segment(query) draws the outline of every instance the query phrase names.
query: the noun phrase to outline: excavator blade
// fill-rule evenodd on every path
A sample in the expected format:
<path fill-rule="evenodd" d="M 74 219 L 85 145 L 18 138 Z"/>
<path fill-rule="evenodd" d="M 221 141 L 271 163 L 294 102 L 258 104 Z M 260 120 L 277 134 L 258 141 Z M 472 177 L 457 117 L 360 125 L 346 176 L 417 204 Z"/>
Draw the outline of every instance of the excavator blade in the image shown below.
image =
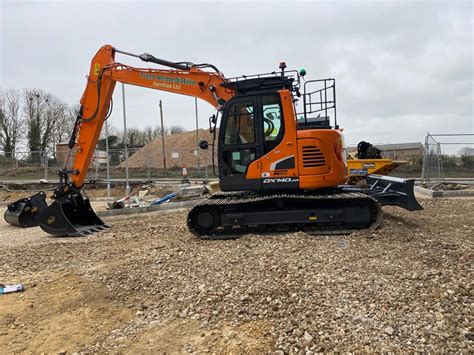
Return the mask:
<path fill-rule="evenodd" d="M 423 210 L 423 208 L 418 202 L 414 194 L 414 179 L 405 179 L 383 175 L 371 174 L 366 177 L 368 187 L 362 188 L 350 185 L 343 185 L 342 187 L 345 192 L 362 192 L 374 198 L 382 206 L 390 205 L 399 207 L 411 211 Z"/>
<path fill-rule="evenodd" d="M 387 205 L 394 205 L 405 209 L 411 211 L 423 210 L 423 207 L 418 202 L 414 194 L 414 179 L 405 179 L 381 175 L 372 174 L 367 176 L 368 189 L 367 193 L 379 202 L 382 206 Z"/>
<path fill-rule="evenodd" d="M 55 201 L 42 212 L 38 219 L 38 223 L 43 230 L 49 234 L 55 236 L 85 236 L 105 229 L 110 227 L 101 220 L 95 213 L 92 208 L 88 198 L 84 198 L 81 193 L 76 193 L 63 196 L 59 198 Z"/>
<path fill-rule="evenodd" d="M 4 214 L 4 218 L 7 223 L 17 226 L 25 228 L 33 227 L 38 225 L 38 218 L 41 213 L 48 207 L 45 198 L 46 194 L 42 191 L 38 193 L 29 197 L 20 199 L 8 205 L 6 210 Z"/>

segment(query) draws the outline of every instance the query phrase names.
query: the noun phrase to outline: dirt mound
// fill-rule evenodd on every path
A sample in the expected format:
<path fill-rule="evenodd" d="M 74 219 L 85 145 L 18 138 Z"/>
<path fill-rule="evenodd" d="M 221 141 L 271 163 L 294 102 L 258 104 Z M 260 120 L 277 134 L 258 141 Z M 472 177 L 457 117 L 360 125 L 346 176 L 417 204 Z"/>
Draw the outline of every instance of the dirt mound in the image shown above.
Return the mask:
<path fill-rule="evenodd" d="M 167 136 L 165 138 L 166 163 L 168 168 L 177 167 L 181 167 L 185 165 L 188 167 L 197 167 L 198 163 L 196 130 L 188 132 Z M 140 149 L 128 159 L 129 168 L 163 168 L 163 159 L 162 138 L 157 138 L 152 142 Z M 212 149 L 210 148 L 206 151 L 199 149 L 199 160 L 200 166 L 206 165 L 206 154 L 207 156 L 207 164 L 212 165 Z M 209 130 L 199 129 L 198 132 L 199 136 L 199 140 L 207 140 L 210 144 L 214 140 Z M 119 166 L 124 167 L 126 163 L 123 163 Z"/>

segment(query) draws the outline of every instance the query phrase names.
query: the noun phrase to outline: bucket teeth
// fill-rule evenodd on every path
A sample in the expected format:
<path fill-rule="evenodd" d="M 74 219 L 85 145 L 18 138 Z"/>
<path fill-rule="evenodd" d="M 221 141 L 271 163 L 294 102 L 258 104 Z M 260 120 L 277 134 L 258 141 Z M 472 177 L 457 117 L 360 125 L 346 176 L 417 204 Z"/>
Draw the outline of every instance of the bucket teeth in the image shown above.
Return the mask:
<path fill-rule="evenodd" d="M 46 232 L 54 236 L 86 236 L 102 230 L 106 228 L 104 223 L 95 213 L 92 208 L 88 199 L 83 197 L 80 193 L 72 195 L 66 195 L 57 199 L 47 209 L 43 211 L 38 219 L 40 227 Z"/>

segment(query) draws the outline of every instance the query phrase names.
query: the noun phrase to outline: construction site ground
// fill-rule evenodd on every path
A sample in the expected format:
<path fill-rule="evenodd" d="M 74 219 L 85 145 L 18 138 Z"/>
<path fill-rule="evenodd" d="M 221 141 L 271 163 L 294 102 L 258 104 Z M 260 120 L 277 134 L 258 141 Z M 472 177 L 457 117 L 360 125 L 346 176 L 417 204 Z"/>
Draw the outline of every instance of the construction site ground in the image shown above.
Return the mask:
<path fill-rule="evenodd" d="M 8 203 L 16 200 L 36 193 L 39 191 L 45 191 L 48 198 L 52 195 L 53 191 L 57 184 L 49 184 L 44 187 L 40 184 L 19 185 L 17 186 L 9 188 L 0 189 L 0 202 Z M 171 192 L 177 191 L 180 187 L 180 183 L 173 183 L 160 185 L 152 184 L 148 184 L 141 182 L 143 183 L 131 183 L 131 195 L 138 194 L 138 192 L 142 187 L 146 187 L 149 192 L 149 196 L 163 196 Z M 83 190 L 91 200 L 107 197 L 107 190 L 104 183 L 97 187 L 91 187 L 87 186 Z M 124 184 L 115 184 L 110 191 L 112 197 L 118 199 L 123 197 L 125 194 L 125 188 Z M 48 204 L 51 202 L 49 199 Z"/>
<path fill-rule="evenodd" d="M 419 199 L 425 210 L 413 213 L 394 208 L 384 208 L 385 220 L 381 229 L 342 236 L 317 236 L 302 232 L 265 235 L 248 235 L 236 240 L 214 241 L 197 240 L 186 228 L 186 212 L 144 214 L 139 216 L 108 218 L 114 228 L 92 236 L 77 238 L 51 238 L 37 228 L 21 229 L 1 223 L 0 228 L 0 284 L 24 283 L 25 292 L 0 295 L 0 336 L 1 352 L 70 353 L 76 352 L 171 353 L 310 353 L 325 351 L 416 351 L 473 353 L 474 349 L 472 268 L 474 235 L 474 199 Z"/>

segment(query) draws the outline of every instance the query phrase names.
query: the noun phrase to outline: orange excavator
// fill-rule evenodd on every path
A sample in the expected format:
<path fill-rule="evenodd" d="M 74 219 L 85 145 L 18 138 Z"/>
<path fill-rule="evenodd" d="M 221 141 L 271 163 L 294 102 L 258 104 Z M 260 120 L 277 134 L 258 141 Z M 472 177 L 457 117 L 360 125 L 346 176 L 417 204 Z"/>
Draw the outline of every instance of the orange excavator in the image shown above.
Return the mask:
<path fill-rule="evenodd" d="M 110 116 L 112 96 L 116 82 L 196 97 L 206 101 L 218 110 L 210 119 L 210 128 L 214 135 L 214 143 L 200 142 L 201 149 L 217 148 L 217 166 L 221 191 L 202 201 L 190 210 L 187 223 L 190 230 L 198 236 L 216 236 L 228 233 L 241 233 L 251 230 L 273 230 L 308 229 L 325 233 L 338 233 L 374 227 L 381 223 L 381 205 L 396 205 L 411 210 L 421 209 L 413 194 L 413 181 L 372 175 L 368 177 L 368 187 L 362 189 L 345 185 L 348 178 L 342 130 L 337 124 L 335 85 L 335 79 L 305 80 L 306 71 L 286 71 L 286 63 L 280 63 L 278 72 L 231 78 L 226 78 L 213 64 L 167 61 L 148 54 L 136 55 L 105 45 L 97 52 L 92 61 L 76 122 L 69 142 L 70 158 L 64 169 L 59 172 L 60 182 L 52 197 L 54 202 L 48 206 L 43 192 L 10 204 L 5 214 L 6 222 L 23 227 L 39 225 L 43 230 L 54 236 L 73 236 L 86 235 L 108 227 L 93 211 L 89 201 L 81 191 L 103 123 Z M 116 54 L 131 56 L 171 69 L 137 68 L 115 61 Z M 215 129 L 220 119 L 219 130 Z"/>

